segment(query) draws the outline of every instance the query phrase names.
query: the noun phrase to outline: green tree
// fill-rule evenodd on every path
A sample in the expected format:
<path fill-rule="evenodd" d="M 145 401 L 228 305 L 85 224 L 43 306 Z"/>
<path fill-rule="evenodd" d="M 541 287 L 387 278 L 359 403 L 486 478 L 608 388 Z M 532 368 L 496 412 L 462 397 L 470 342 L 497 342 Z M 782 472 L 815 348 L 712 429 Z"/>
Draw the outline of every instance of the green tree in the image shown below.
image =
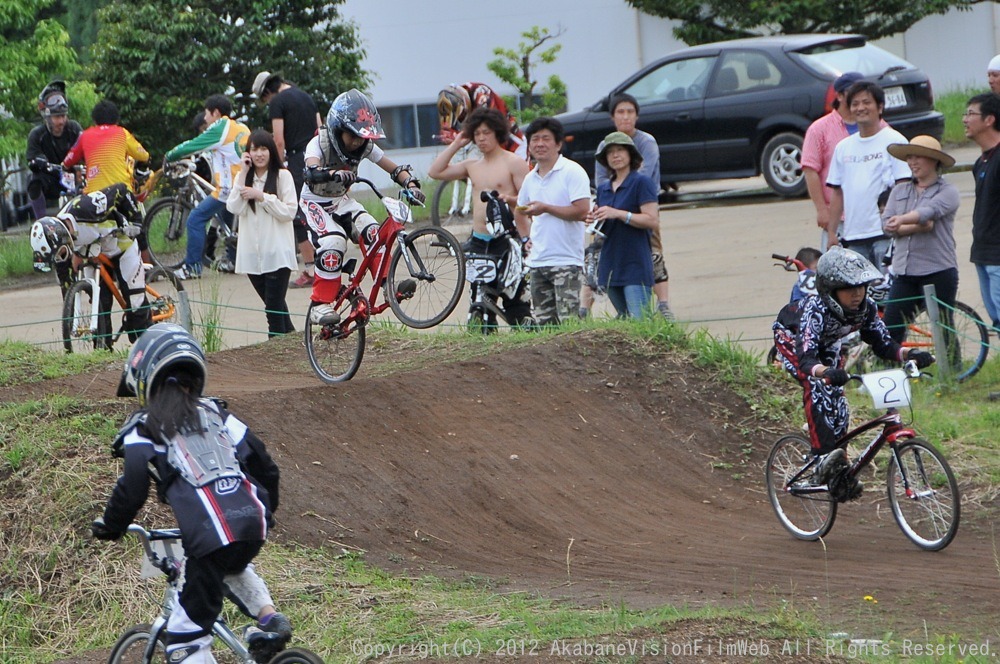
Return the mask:
<path fill-rule="evenodd" d="M 54 19 L 44 18 L 54 0 L 0 0 L 0 159 L 23 154 L 29 129 L 40 120 L 37 108 L 37 95 L 47 83 L 55 79 L 68 80 L 68 94 L 72 109 L 76 109 L 76 100 L 86 97 L 92 98 L 92 91 L 87 84 L 72 81 L 79 69 L 76 55 L 69 45 L 69 38 L 64 28 Z"/>
<path fill-rule="evenodd" d="M 501 80 L 517 89 L 520 95 L 520 105 L 515 97 L 507 96 L 505 100 L 523 126 L 536 117 L 556 114 L 565 110 L 567 100 L 565 83 L 556 75 L 550 75 L 546 87 L 539 89 L 535 69 L 539 61 L 546 64 L 554 63 L 562 44 L 553 43 L 539 51 L 545 43 L 556 39 L 562 34 L 562 30 L 554 34 L 547 29 L 534 26 L 521 34 L 523 41 L 519 42 L 517 49 L 495 48 L 493 52 L 498 57 L 487 63 L 487 68 Z"/>
<path fill-rule="evenodd" d="M 118 105 L 124 122 L 153 154 L 159 155 L 190 136 L 189 122 L 209 94 L 229 94 L 234 104 L 234 115 L 252 126 L 265 126 L 266 114 L 249 99 L 255 74 L 264 69 L 279 73 L 312 95 L 323 113 L 337 94 L 352 87 L 363 88 L 369 80 L 361 68 L 363 54 L 354 25 L 341 20 L 337 7 L 344 0 L 235 0 L 221 4 L 204 0 L 114 0 L 99 13 L 100 34 L 92 49 L 91 74 L 100 92 Z"/>
<path fill-rule="evenodd" d="M 627 0 L 630 5 L 652 15 L 681 21 L 674 31 L 675 36 L 689 45 L 770 34 L 821 33 L 858 33 L 874 39 L 901 33 L 926 16 L 945 13 L 952 8 L 966 9 L 983 0 L 795 0 L 784 2 L 769 0 Z"/>

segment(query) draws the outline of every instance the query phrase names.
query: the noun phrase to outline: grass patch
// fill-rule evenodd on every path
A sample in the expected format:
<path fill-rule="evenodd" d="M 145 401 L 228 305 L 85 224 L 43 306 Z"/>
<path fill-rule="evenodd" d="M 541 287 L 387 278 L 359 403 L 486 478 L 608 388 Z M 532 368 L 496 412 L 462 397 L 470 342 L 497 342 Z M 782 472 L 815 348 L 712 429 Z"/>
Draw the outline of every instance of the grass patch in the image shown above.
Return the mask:
<path fill-rule="evenodd" d="M 122 361 L 124 353 L 99 350 L 90 353 L 76 353 L 66 354 L 56 351 L 46 351 L 27 342 L 13 341 L 0 341 L 0 387 L 37 382 L 42 380 L 83 373 L 92 370 L 97 370 Z"/>
<path fill-rule="evenodd" d="M 33 271 L 33 254 L 30 244 L 30 238 L 26 235 L 13 235 L 0 237 L 0 279 L 4 279 L 29 274 Z"/>
<path fill-rule="evenodd" d="M 971 88 L 956 90 L 940 95 L 935 95 L 935 108 L 945 116 L 945 127 L 942 142 L 945 146 L 956 146 L 963 145 L 969 142 L 965 135 L 962 117 L 967 107 L 967 100 L 978 93 L 988 92 L 988 88 L 982 88 Z"/>

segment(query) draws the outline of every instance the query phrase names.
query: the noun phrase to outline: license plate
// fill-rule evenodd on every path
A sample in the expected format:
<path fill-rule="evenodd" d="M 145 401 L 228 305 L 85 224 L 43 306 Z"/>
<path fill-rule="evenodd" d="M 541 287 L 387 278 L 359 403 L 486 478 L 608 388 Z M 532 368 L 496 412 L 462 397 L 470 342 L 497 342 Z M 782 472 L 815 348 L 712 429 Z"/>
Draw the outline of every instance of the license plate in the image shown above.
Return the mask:
<path fill-rule="evenodd" d="M 898 86 L 884 89 L 885 101 L 884 108 L 889 109 L 903 107 L 907 104 L 905 93 L 903 88 Z"/>
<path fill-rule="evenodd" d="M 466 259 L 466 280 L 478 282 L 493 282 L 496 278 L 496 263 L 492 260 L 484 258 L 482 259 Z"/>

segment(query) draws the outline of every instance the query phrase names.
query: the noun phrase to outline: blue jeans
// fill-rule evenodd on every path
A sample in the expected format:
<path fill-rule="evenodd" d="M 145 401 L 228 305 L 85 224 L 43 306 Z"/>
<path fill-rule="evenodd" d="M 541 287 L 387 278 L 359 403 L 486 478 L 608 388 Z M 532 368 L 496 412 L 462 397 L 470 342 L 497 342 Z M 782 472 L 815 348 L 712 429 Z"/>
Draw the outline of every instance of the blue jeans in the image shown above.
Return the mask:
<path fill-rule="evenodd" d="M 986 265 L 977 263 L 976 267 L 980 285 L 981 295 L 989 317 L 994 328 L 1000 327 L 1000 265 Z"/>
<path fill-rule="evenodd" d="M 202 257 L 205 251 L 206 229 L 208 223 L 214 215 L 221 214 L 226 211 L 225 202 L 214 198 L 207 198 L 191 211 L 186 222 L 187 244 L 185 263 L 191 269 L 200 273 L 202 265 Z"/>
<path fill-rule="evenodd" d="M 647 314 L 651 310 L 652 287 L 637 284 L 622 286 L 608 286 L 606 291 L 609 299 L 617 311 L 619 318 L 639 318 Z"/>

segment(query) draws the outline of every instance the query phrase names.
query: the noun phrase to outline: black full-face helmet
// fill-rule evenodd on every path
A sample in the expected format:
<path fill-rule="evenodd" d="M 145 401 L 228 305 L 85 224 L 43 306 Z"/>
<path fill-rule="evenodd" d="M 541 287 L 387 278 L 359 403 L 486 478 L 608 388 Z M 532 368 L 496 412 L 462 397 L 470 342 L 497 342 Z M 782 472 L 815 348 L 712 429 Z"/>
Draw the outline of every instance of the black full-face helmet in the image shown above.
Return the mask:
<path fill-rule="evenodd" d="M 146 330 L 131 349 L 123 371 L 117 393 L 119 397 L 136 396 L 141 406 L 146 406 L 166 379 L 172 375 L 183 372 L 194 379 L 195 388 L 192 395 L 200 398 L 207 376 L 207 370 L 204 352 L 192 335 L 181 326 L 171 323 L 157 323 Z"/>
<path fill-rule="evenodd" d="M 370 152 L 373 141 L 385 138 L 379 112 L 369 97 L 355 88 L 341 94 L 334 100 L 326 120 L 326 126 L 333 145 L 342 161 L 348 164 L 355 164 Z M 340 135 L 344 130 L 366 141 L 359 150 L 347 151 Z"/>
<path fill-rule="evenodd" d="M 864 314 L 864 308 L 853 310 L 843 307 L 834 294 L 839 289 L 870 285 L 883 279 L 882 273 L 864 257 L 854 251 L 835 246 L 831 248 L 818 260 L 817 267 L 816 288 L 819 295 L 834 315 L 843 322 L 855 324 L 860 322 Z"/>

